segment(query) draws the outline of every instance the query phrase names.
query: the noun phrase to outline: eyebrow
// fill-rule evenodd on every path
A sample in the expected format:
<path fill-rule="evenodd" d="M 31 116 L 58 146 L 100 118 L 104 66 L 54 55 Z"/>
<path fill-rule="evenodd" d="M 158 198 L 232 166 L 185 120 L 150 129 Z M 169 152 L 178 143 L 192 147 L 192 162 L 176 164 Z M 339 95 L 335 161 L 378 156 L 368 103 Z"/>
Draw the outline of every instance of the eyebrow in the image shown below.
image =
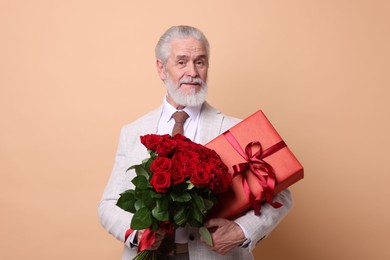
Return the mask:
<path fill-rule="evenodd" d="M 207 59 L 207 55 L 205 54 L 200 55 L 196 56 L 195 60 L 200 59 Z M 177 60 L 184 59 L 186 59 L 190 56 L 184 55 L 179 55 L 175 58 L 177 58 Z"/>
<path fill-rule="evenodd" d="M 207 59 L 207 55 L 205 54 L 204 54 L 197 56 L 196 59 Z"/>

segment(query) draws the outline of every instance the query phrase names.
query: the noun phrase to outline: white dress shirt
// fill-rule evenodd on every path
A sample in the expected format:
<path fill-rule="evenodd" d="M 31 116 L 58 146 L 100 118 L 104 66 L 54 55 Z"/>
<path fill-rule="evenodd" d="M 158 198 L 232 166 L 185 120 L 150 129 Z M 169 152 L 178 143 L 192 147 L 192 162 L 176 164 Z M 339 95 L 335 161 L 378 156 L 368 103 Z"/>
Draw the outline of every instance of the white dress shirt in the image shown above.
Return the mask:
<path fill-rule="evenodd" d="M 199 142 L 200 138 L 199 128 L 198 126 L 199 124 L 200 112 L 202 105 L 198 105 L 200 106 L 186 107 L 181 111 L 185 111 L 189 116 L 185 122 L 183 127 L 184 129 L 184 135 L 188 138 L 195 142 Z M 178 110 L 166 101 L 166 96 L 163 100 L 163 105 L 161 117 L 158 125 L 157 134 L 171 134 L 175 122 L 172 116 Z"/>

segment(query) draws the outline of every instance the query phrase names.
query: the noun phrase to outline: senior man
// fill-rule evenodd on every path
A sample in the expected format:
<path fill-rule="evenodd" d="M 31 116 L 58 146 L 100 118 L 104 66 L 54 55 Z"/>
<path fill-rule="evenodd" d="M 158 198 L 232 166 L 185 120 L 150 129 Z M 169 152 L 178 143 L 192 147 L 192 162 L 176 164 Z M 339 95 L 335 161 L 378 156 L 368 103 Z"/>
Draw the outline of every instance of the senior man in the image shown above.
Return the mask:
<path fill-rule="evenodd" d="M 125 241 L 125 233 L 128 229 L 132 218 L 132 214 L 123 210 L 116 205 L 120 193 L 133 187 L 131 181 L 135 173 L 125 171 L 129 166 L 138 164 L 148 156 L 145 148 L 139 141 L 140 136 L 153 133 L 160 134 L 171 134 L 175 124 L 174 114 L 178 111 L 186 116 L 182 120 L 182 133 L 190 139 L 203 145 L 238 123 L 239 119 L 225 115 L 206 102 L 208 88 L 207 84 L 210 50 L 208 40 L 199 29 L 189 26 L 173 26 L 162 35 L 155 49 L 157 71 L 166 88 L 167 93 L 163 98 L 161 106 L 122 128 L 112 173 L 99 204 L 98 211 L 101 224 L 108 232 L 125 244 L 122 259 L 132 259 L 137 253 L 137 242 L 141 239 L 143 231 L 134 232 Z M 207 228 L 213 228 L 212 238 L 214 242 L 214 246 L 209 246 L 201 240 L 196 229 L 191 227 L 175 229 L 175 239 L 171 242 L 173 250 L 163 255 L 159 255 L 159 259 L 253 259 L 252 251 L 259 241 L 267 237 L 289 211 L 292 205 L 292 198 L 289 190 L 284 190 L 275 196 L 274 200 L 283 204 L 282 208 L 274 208 L 267 204 L 262 205 L 261 215 L 255 215 L 253 210 L 234 220 L 230 220 L 217 218 L 208 220 L 205 224 Z M 150 246 L 151 251 L 159 248 L 165 235 L 162 230 L 156 237 L 155 243 Z"/>

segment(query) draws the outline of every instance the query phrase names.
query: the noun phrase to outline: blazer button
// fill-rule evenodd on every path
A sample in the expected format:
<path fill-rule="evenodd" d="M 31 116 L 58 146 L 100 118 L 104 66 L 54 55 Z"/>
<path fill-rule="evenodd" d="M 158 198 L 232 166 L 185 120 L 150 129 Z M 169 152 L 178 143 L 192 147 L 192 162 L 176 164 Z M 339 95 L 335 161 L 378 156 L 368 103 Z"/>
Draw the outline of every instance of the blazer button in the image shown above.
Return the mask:
<path fill-rule="evenodd" d="M 190 240 L 194 240 L 195 238 L 193 234 L 190 234 L 189 237 Z"/>

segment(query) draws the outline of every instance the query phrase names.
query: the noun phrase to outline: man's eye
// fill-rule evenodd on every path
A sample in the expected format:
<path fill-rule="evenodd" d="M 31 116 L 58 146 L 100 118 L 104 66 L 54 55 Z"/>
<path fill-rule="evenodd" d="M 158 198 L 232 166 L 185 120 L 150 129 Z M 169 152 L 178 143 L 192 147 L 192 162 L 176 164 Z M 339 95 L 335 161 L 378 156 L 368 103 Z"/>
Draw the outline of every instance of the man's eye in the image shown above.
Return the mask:
<path fill-rule="evenodd" d="M 178 61 L 178 64 L 181 65 L 185 65 L 187 63 L 184 61 Z"/>
<path fill-rule="evenodd" d="M 197 60 L 196 65 L 201 66 L 205 65 L 205 62 L 201 60 L 199 61 L 198 62 Z"/>

